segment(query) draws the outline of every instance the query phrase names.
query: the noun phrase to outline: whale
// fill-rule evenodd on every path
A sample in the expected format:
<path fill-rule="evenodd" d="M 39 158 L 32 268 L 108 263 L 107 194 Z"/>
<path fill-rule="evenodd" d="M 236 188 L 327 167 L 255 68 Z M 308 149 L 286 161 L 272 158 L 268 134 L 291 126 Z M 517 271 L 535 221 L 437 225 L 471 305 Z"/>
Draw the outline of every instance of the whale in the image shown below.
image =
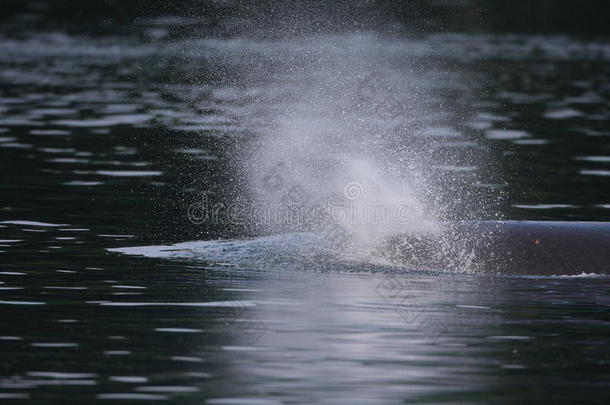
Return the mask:
<path fill-rule="evenodd" d="M 179 260 L 203 261 L 207 263 L 232 263 L 248 268 L 275 266 L 279 262 L 282 268 L 288 268 L 291 263 L 297 265 L 334 266 L 338 262 L 360 265 L 363 260 L 379 266 L 366 270 L 387 269 L 386 264 L 390 264 L 393 272 L 398 268 L 413 271 L 526 276 L 549 276 L 610 275 L 610 222 L 499 221 L 459 221 L 437 223 L 438 227 L 422 230 L 422 228 L 392 234 L 371 246 L 365 245 L 366 256 L 354 256 L 351 245 L 338 245 L 325 234 L 313 233 L 299 233 L 279 234 L 243 239 L 234 239 L 182 242 L 169 245 L 110 248 L 110 252 L 132 255 Z"/>
<path fill-rule="evenodd" d="M 610 222 L 527 221 L 462 221 L 443 224 L 441 232 L 422 234 L 407 232 L 391 236 L 383 244 L 380 250 L 382 255 L 397 264 L 419 268 L 426 267 L 431 269 L 469 267 L 473 272 L 515 275 L 559 275 L 610 274 Z"/>

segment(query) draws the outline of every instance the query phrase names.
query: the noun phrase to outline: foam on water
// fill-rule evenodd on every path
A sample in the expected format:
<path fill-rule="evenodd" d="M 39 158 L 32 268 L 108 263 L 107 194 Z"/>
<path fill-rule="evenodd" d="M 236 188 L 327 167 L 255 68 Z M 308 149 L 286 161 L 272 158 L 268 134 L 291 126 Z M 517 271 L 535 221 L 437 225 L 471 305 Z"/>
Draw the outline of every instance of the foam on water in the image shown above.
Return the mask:
<path fill-rule="evenodd" d="M 129 247 L 108 249 L 112 252 L 131 255 L 206 263 L 213 265 L 226 266 L 235 266 L 239 268 L 260 269 L 272 270 L 301 269 L 305 267 L 332 267 L 345 270 L 350 261 L 339 262 L 331 246 L 322 234 L 306 233 L 293 233 L 261 237 L 250 239 L 234 240 L 193 241 L 166 245 Z"/>

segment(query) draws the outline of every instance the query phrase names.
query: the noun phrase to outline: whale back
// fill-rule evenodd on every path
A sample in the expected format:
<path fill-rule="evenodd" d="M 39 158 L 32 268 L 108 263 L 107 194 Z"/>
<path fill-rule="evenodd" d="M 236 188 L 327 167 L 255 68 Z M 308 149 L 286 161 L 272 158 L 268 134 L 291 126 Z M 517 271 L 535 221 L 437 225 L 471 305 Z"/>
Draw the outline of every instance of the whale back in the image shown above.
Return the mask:
<path fill-rule="evenodd" d="M 467 221 L 444 224 L 442 232 L 426 234 L 403 233 L 389 238 L 382 246 L 380 254 L 396 263 L 411 267 L 435 270 L 441 269 L 464 270 L 483 273 L 549 275 L 573 275 L 585 273 L 610 274 L 610 223 L 600 222 L 505 221 Z"/>

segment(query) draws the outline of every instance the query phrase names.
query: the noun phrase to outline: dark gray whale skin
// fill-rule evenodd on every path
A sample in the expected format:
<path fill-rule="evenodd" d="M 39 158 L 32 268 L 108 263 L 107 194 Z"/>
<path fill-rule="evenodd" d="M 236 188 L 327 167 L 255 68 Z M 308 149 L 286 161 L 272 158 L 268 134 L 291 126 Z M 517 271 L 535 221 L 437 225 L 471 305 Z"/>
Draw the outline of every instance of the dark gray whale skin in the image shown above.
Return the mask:
<path fill-rule="evenodd" d="M 479 272 L 516 275 L 576 275 L 584 273 L 610 274 L 610 222 L 568 222 L 534 221 L 467 221 L 452 223 L 447 227 L 450 237 L 445 239 L 415 237 L 411 234 L 398 235 L 390 239 L 389 243 L 393 246 L 391 260 L 409 265 L 417 255 L 417 263 L 424 263 L 429 260 L 433 267 L 441 266 L 456 265 L 455 257 L 465 250 L 471 252 Z M 443 250 L 443 254 L 434 253 Z"/>

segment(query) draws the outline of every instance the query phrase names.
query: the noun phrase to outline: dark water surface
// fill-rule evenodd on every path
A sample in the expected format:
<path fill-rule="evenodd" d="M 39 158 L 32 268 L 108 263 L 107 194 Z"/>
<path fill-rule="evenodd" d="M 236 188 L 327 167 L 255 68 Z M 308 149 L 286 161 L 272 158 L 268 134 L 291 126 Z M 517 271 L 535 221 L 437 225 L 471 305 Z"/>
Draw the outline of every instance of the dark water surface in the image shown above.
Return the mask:
<path fill-rule="evenodd" d="M 259 107 L 251 95 L 280 88 L 290 77 L 269 77 L 291 49 L 314 47 L 347 48 L 368 41 L 421 65 L 435 59 L 446 76 L 432 86 L 439 104 L 453 104 L 456 114 L 435 112 L 428 130 L 450 147 L 495 163 L 492 167 L 443 162 L 440 151 L 438 169 L 468 182 L 470 172 L 481 171 L 483 180 L 468 186 L 489 194 L 504 192 L 493 211 L 510 219 L 610 221 L 610 45 L 605 41 L 553 36 L 434 35 L 407 39 L 341 35 L 299 43 L 280 40 L 167 38 L 175 19 L 149 21 L 143 38 L 123 37 L 89 38 L 55 32 L 0 33 L 0 227 L 0 399 L 24 399 L 52 403 L 84 403 L 99 400 L 163 400 L 178 403 L 241 404 L 498 403 L 604 403 L 610 396 L 610 280 L 605 276 L 549 277 L 486 277 L 469 274 L 416 273 L 380 265 L 329 262 L 321 268 L 289 254 L 306 243 L 301 235 L 238 240 L 228 247 L 219 242 L 198 242 L 173 255 L 151 246 L 136 257 L 107 249 L 243 236 L 243 230 L 227 222 L 197 225 L 190 223 L 186 209 L 207 189 L 215 201 L 223 201 L 238 186 L 230 149 L 262 130 L 251 125 Z"/>

